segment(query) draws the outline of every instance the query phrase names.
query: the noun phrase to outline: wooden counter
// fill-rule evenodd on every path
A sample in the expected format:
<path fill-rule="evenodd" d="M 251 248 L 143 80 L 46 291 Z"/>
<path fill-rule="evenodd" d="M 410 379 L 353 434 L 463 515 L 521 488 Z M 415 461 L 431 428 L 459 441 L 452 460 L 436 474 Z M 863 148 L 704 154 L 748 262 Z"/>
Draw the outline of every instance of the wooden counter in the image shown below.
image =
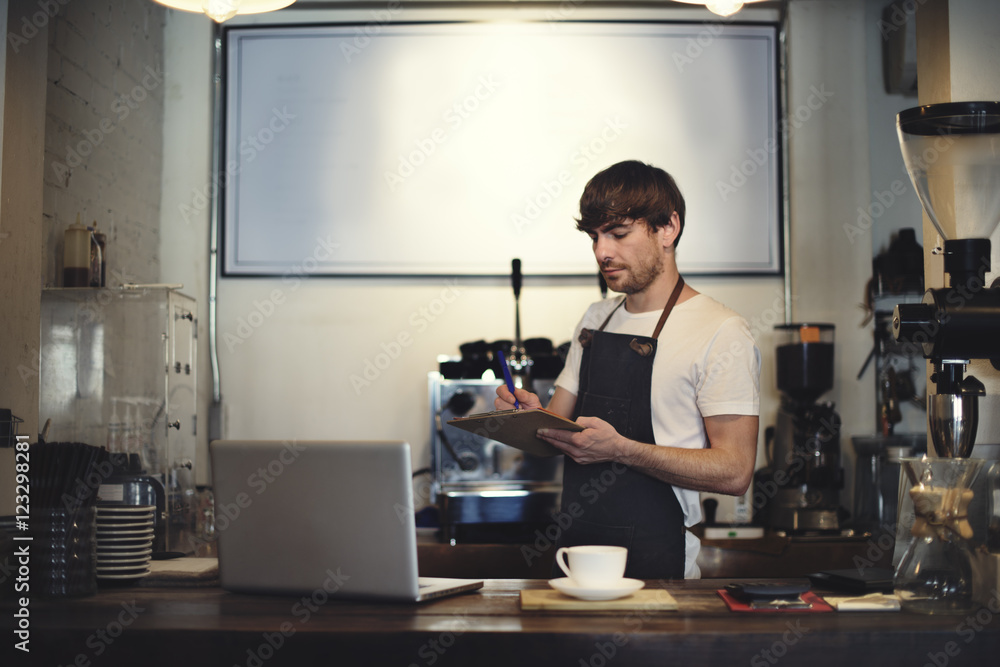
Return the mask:
<path fill-rule="evenodd" d="M 698 562 L 703 578 L 774 577 L 801 577 L 817 571 L 856 568 L 861 564 L 867 567 L 891 567 L 893 541 L 866 535 L 852 537 L 794 538 L 769 532 L 763 539 L 703 540 Z M 555 550 L 550 544 L 447 544 L 432 540 L 418 542 L 419 571 L 424 576 L 479 578 L 544 579 L 553 576 L 553 562 Z"/>
<path fill-rule="evenodd" d="M 30 656 L 10 650 L 14 641 L 5 630 L 3 655 L 17 654 L 14 661 L 2 664 L 52 666 L 175 665 L 185 667 L 352 665 L 395 666 L 564 665 L 568 666 L 687 665 L 846 665 L 994 665 L 1000 652 L 1000 601 L 966 616 L 926 616 L 902 612 L 741 614 L 730 612 L 715 592 L 726 580 L 649 583 L 652 588 L 667 588 L 680 604 L 677 612 L 522 612 L 519 607 L 520 589 L 547 587 L 543 580 L 489 580 L 482 591 L 416 605 L 330 601 L 320 605 L 299 596 L 253 596 L 227 593 L 218 588 L 126 588 L 101 590 L 97 595 L 76 600 L 34 601 L 30 605 Z M 4 628 L 10 628 L 12 601 L 0 602 Z"/>

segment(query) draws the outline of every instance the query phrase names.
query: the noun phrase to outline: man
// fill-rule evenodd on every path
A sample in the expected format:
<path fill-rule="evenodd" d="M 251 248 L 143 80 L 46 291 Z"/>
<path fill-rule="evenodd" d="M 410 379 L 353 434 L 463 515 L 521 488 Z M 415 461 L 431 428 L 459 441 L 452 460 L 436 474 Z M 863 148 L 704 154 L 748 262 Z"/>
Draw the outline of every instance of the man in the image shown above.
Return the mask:
<path fill-rule="evenodd" d="M 741 495 L 750 485 L 755 461 L 758 429 L 760 354 L 744 318 L 685 284 L 678 271 L 674 254 L 684 227 L 685 202 L 672 177 L 663 170 L 632 160 L 612 166 L 592 178 L 581 196 L 578 228 L 591 236 L 596 261 L 610 289 L 626 296 L 594 303 L 583 315 L 548 409 L 576 421 L 586 429 L 580 432 L 542 428 L 537 435 L 565 453 L 562 510 L 574 520 L 561 534 L 558 546 L 614 544 L 630 548 L 626 576 L 645 579 L 700 577 L 695 561 L 701 544 L 686 528 L 701 521 L 699 491 Z M 513 409 L 515 397 L 523 408 L 541 408 L 539 397 L 519 387 L 513 396 L 504 385 L 497 390 L 496 409 Z"/>

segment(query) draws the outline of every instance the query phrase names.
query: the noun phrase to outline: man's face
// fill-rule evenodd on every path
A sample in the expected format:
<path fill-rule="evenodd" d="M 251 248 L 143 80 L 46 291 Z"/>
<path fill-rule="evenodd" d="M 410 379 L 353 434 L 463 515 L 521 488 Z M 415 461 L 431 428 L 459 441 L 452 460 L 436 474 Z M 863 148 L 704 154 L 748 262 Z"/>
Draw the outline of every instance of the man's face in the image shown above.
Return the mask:
<path fill-rule="evenodd" d="M 626 219 L 620 222 L 607 225 L 596 232 L 589 233 L 592 240 L 595 258 L 610 290 L 625 294 L 633 294 L 644 291 L 663 272 L 663 248 L 658 234 L 651 230 L 644 220 Z"/>

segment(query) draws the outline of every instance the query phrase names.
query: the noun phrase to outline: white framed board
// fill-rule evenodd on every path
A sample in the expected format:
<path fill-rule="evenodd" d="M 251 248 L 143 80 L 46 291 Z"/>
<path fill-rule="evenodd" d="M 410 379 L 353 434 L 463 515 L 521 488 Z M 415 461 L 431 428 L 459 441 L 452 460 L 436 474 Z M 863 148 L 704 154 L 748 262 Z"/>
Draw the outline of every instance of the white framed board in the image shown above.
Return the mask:
<path fill-rule="evenodd" d="M 676 254 L 681 271 L 688 274 L 775 274 L 781 271 L 781 153 L 776 25 L 597 22 L 527 22 L 523 23 L 422 23 L 359 25 L 258 26 L 225 28 L 225 108 L 222 231 L 224 276 L 304 274 L 338 276 L 507 276 L 513 258 L 521 258 L 525 275 L 572 276 L 596 273 L 588 236 L 574 229 L 580 194 L 591 175 L 618 161 L 636 158 L 672 173 L 687 201 L 686 226 Z"/>

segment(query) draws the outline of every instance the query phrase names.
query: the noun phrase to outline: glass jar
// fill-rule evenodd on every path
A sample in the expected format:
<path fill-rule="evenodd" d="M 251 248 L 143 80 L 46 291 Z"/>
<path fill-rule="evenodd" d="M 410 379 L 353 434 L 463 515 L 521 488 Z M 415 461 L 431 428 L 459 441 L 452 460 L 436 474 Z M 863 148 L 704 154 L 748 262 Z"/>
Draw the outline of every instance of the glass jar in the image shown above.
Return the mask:
<path fill-rule="evenodd" d="M 968 519 L 968 507 L 973 497 L 971 486 L 984 463 L 982 459 L 938 458 L 901 458 L 902 480 L 913 503 L 914 520 L 910 530 L 910 541 L 895 571 L 894 587 L 904 610 L 930 614 L 960 614 L 974 609 L 972 555 L 969 541 L 974 533 Z"/>
<path fill-rule="evenodd" d="M 46 508 L 35 511 L 31 517 L 30 530 L 34 538 L 31 555 L 31 591 L 45 597 L 71 597 L 93 595 L 97 590 L 96 567 L 96 512 L 94 507 L 69 508 Z"/>

